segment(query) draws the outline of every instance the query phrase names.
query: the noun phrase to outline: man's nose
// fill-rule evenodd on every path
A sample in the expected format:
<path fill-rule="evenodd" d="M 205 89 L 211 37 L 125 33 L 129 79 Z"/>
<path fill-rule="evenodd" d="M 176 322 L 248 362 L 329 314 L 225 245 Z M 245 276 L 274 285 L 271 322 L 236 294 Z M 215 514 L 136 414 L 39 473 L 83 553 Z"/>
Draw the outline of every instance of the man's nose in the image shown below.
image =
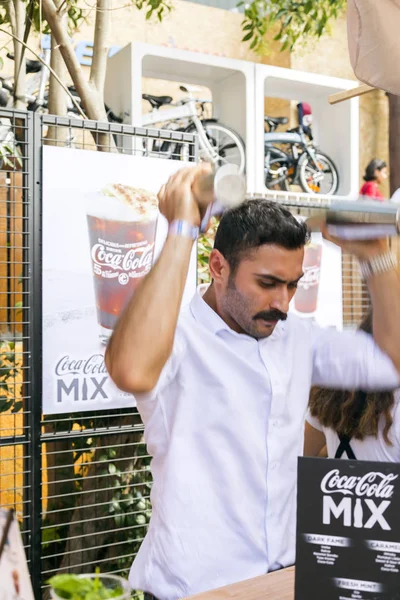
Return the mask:
<path fill-rule="evenodd" d="M 286 286 L 282 286 L 276 290 L 273 298 L 270 304 L 271 308 L 276 309 L 286 314 L 289 310 L 289 305 L 291 298 L 289 291 Z"/>

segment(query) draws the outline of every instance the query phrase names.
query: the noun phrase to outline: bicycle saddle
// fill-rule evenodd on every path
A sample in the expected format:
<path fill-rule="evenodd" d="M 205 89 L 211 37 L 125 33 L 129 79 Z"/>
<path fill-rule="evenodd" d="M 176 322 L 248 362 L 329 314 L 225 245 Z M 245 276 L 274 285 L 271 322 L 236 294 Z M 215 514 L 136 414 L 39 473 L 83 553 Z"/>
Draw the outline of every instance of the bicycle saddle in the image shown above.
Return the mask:
<path fill-rule="evenodd" d="M 162 105 L 169 104 L 172 102 L 173 98 L 170 96 L 156 96 L 148 94 L 144 94 L 143 93 L 142 98 L 150 103 L 153 108 L 158 108 L 162 106 Z"/>
<path fill-rule="evenodd" d="M 289 123 L 288 122 L 288 118 L 286 117 L 273 117 L 265 116 L 264 119 L 265 122 L 271 122 L 276 125 L 283 124 L 281 125 Z"/>
<path fill-rule="evenodd" d="M 42 64 L 41 62 L 37 60 L 25 59 L 26 61 L 26 73 L 34 73 L 39 72 L 42 68 Z M 7 53 L 7 57 L 12 60 L 14 60 L 14 55 L 10 53 Z"/>

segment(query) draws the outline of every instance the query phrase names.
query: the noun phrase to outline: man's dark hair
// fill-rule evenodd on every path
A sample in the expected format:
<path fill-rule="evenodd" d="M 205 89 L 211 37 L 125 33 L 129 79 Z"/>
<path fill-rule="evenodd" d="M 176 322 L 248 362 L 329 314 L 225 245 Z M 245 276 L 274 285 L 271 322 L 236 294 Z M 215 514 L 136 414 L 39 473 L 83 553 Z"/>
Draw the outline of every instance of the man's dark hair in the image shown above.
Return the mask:
<path fill-rule="evenodd" d="M 240 205 L 225 212 L 218 227 L 214 244 L 214 248 L 220 251 L 228 262 L 232 272 L 235 272 L 239 263 L 247 252 L 266 244 L 277 245 L 289 250 L 294 250 L 302 247 L 310 240 L 310 235 L 304 222 L 297 221 L 291 213 L 277 203 L 262 199 L 246 200 Z"/>

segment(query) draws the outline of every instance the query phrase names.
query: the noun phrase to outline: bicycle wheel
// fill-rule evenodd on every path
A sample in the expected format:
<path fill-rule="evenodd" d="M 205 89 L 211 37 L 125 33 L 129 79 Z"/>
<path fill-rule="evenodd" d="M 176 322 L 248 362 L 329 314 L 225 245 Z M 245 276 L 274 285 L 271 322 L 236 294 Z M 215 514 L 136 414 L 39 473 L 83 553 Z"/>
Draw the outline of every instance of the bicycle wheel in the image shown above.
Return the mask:
<path fill-rule="evenodd" d="M 304 192 L 314 194 L 335 195 L 339 186 L 339 176 L 336 167 L 331 159 L 321 152 L 315 152 L 315 158 L 319 169 L 308 154 L 303 154 L 299 162 L 299 182 Z"/>
<path fill-rule="evenodd" d="M 215 121 L 209 120 L 203 120 L 202 123 L 209 142 L 213 148 L 218 152 L 218 158 L 215 163 L 218 168 L 225 164 L 236 164 L 242 173 L 245 169 L 245 144 L 239 134 L 229 127 Z M 209 161 L 210 159 L 206 151 L 200 147 L 199 152 L 200 159 L 204 161 Z M 194 124 L 188 131 L 192 132 L 196 132 Z"/>

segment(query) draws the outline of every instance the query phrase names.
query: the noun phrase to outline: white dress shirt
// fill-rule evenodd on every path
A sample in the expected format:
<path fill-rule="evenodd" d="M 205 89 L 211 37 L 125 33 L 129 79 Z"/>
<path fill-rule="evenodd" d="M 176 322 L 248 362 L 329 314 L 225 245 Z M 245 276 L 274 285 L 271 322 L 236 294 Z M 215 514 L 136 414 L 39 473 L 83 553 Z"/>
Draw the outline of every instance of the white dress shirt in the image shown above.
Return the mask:
<path fill-rule="evenodd" d="M 381 415 L 378 432 L 377 436 L 368 436 L 361 440 L 354 438 L 349 442 L 357 460 L 362 460 L 390 462 L 400 462 L 400 390 L 396 390 L 395 395 L 395 401 L 391 412 L 393 423 L 389 431 L 388 435 L 391 445 L 387 444 L 383 436 L 383 432 L 385 425 L 385 417 Z M 307 420 L 311 426 L 324 433 L 326 439 L 328 458 L 334 458 L 340 443 L 339 437 L 333 429 L 322 426 L 318 418 L 311 416 L 308 412 Z M 340 458 L 347 459 L 348 457 L 345 452 Z"/>
<path fill-rule="evenodd" d="M 338 332 L 333 329 L 322 329 L 313 323 L 290 314 L 286 322 L 279 322 L 271 337 L 260 340 L 235 332 L 196 294 L 191 303 L 182 312 L 176 332 L 174 349 L 153 392 L 137 396 L 137 406 L 144 423 L 147 448 L 153 459 L 151 465 L 154 481 L 151 496 L 153 510 L 148 532 L 131 569 L 130 582 L 133 588 L 150 592 L 161 600 L 172 600 L 256 576 L 295 563 L 295 501 L 297 458 L 302 452 L 303 430 L 311 384 L 335 387 L 372 389 L 395 388 L 400 383 L 398 374 L 389 358 L 381 352 L 370 336 L 362 332 Z"/>

